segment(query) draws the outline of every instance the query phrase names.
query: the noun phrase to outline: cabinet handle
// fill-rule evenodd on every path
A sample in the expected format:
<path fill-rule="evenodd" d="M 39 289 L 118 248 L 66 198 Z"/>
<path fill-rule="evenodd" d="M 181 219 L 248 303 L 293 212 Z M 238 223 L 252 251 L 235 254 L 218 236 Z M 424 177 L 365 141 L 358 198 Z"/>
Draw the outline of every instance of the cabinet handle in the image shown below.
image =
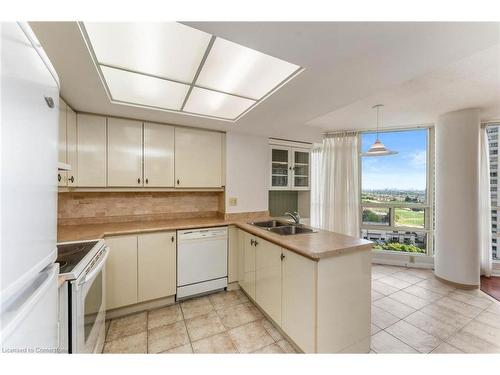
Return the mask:
<path fill-rule="evenodd" d="M 52 97 L 45 96 L 44 98 L 49 108 L 54 108 L 54 102 Z"/>
<path fill-rule="evenodd" d="M 254 246 L 257 246 L 258 244 L 257 240 L 254 241 Z"/>
<path fill-rule="evenodd" d="M 180 184 L 180 180 L 178 178 L 176 182 L 177 182 L 177 186 L 178 185 Z"/>
<path fill-rule="evenodd" d="M 139 177 L 137 180 L 138 185 L 139 184 L 140 184 L 141 179 Z"/>
<path fill-rule="evenodd" d="M 74 183 L 74 176 L 71 176 L 72 177 L 68 180 L 72 183 Z"/>
<path fill-rule="evenodd" d="M 58 182 L 60 182 L 62 178 L 60 173 L 59 175 L 58 173 Z"/>
<path fill-rule="evenodd" d="M 174 242 L 174 236 L 171 237 L 171 242 Z"/>
<path fill-rule="evenodd" d="M 254 245 L 254 241 L 252 238 L 250 242 L 252 246 Z"/>
<path fill-rule="evenodd" d="M 285 258 L 285 255 L 282 253 L 280 257 L 281 259 L 282 262 Z"/>
<path fill-rule="evenodd" d="M 145 181 L 146 184 L 148 184 L 148 178 L 146 178 Z"/>

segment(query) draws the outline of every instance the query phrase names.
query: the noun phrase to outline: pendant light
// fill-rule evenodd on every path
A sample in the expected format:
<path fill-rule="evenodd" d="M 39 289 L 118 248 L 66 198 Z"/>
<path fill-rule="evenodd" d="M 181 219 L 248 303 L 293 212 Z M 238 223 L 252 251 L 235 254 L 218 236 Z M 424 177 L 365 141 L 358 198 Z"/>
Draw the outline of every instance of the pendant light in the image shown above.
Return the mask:
<path fill-rule="evenodd" d="M 376 140 L 374 143 L 366 153 L 363 153 L 360 155 L 365 156 L 380 156 L 393 155 L 399 153 L 396 151 L 392 151 L 387 148 L 379 139 L 379 110 L 385 105 L 381 104 L 378 104 L 371 107 L 377 110 L 377 129 L 376 133 L 377 135 Z"/>

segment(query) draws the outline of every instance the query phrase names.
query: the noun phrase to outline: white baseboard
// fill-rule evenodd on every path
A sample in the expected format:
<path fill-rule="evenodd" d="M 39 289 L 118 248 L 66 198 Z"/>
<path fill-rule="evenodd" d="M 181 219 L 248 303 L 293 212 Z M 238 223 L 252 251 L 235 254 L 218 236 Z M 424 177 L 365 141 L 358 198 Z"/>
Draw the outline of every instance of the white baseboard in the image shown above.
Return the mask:
<path fill-rule="evenodd" d="M 372 263 L 377 264 L 399 266 L 413 268 L 417 268 L 434 269 L 434 258 L 429 256 L 417 255 L 406 254 L 391 253 L 384 253 L 376 251 L 372 251 Z"/>

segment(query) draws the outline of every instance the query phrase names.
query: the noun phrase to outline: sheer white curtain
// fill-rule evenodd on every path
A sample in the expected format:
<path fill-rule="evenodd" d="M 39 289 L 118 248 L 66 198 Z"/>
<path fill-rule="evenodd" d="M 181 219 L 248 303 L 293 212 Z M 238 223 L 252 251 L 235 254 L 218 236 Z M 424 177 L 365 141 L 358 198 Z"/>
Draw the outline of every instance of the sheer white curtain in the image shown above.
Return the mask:
<path fill-rule="evenodd" d="M 481 274 L 490 277 L 492 270 L 492 244 L 491 221 L 490 183 L 489 154 L 489 147 L 487 134 L 485 125 L 481 128 L 480 147 L 480 179 L 479 188 L 480 210 L 480 238 Z"/>
<path fill-rule="evenodd" d="M 358 137 L 356 132 L 344 132 L 330 135 L 325 138 L 320 148 L 313 151 L 311 160 L 312 164 L 311 219 L 311 224 L 320 228 L 354 236 L 359 237 L 359 174 Z"/>

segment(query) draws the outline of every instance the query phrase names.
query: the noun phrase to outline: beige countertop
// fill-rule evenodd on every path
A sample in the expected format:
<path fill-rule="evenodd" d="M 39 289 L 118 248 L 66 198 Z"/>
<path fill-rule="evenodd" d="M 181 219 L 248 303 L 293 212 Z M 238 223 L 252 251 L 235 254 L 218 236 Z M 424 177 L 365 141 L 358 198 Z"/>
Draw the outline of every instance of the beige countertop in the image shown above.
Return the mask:
<path fill-rule="evenodd" d="M 369 250 L 373 247 L 370 241 L 323 230 L 313 233 L 284 236 L 253 226 L 244 221 L 228 220 L 221 218 L 191 218 L 187 219 L 178 219 L 146 221 L 119 222 L 99 224 L 65 225 L 58 226 L 58 242 L 99 239 L 109 236 L 144 233 L 162 231 L 234 225 L 248 232 L 313 260 L 317 261 L 323 258 L 351 251 L 362 250 Z"/>

